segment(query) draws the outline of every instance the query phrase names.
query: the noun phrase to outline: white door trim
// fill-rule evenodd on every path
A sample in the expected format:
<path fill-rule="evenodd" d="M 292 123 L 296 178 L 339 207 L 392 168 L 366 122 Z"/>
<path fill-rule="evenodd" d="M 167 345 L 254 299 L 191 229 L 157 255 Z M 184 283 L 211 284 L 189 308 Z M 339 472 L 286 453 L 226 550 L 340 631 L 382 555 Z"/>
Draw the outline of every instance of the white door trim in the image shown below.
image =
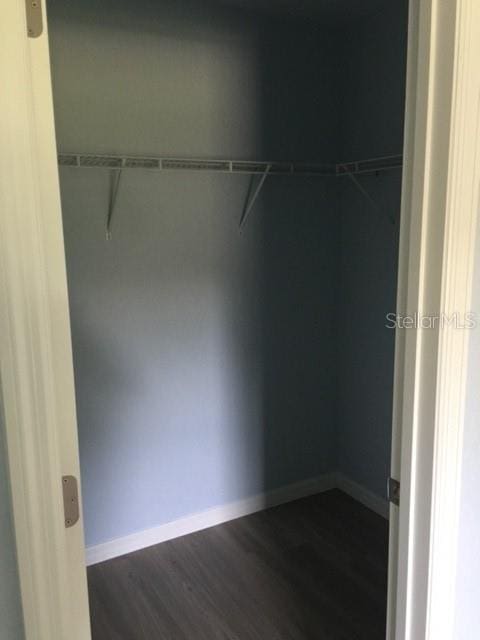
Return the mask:
<path fill-rule="evenodd" d="M 418 314 L 458 313 L 461 318 L 470 310 L 480 178 L 479 152 L 480 40 L 480 3 L 475 0 L 416 0 L 411 2 L 404 170 L 398 312 L 407 315 Z M 388 637 L 397 640 L 453 640 L 454 598 L 459 509 L 459 496 L 469 331 L 446 327 L 440 330 L 425 329 L 397 331 L 392 466 L 392 474 L 401 480 L 401 509 L 391 506 L 390 603 L 388 621 Z M 398 534 L 398 556 L 394 553 Z"/>
<path fill-rule="evenodd" d="M 63 474 L 79 475 L 72 362 L 47 38 L 26 39 L 25 0 L 5 0 L 0 21 L 0 117 L 0 356 L 14 516 L 26 634 L 26 640 L 90 640 L 82 525 L 64 529 L 60 479 Z M 473 243 L 478 201 L 478 79 L 480 4 L 477 0 L 411 0 L 409 65 L 399 304 L 399 312 L 468 311 L 473 273 Z M 394 470 L 402 477 L 401 509 L 392 508 L 392 519 L 399 520 L 399 573 L 391 572 L 389 619 L 395 640 L 452 640 L 453 599 L 450 594 L 454 583 L 468 334 L 448 328 L 442 331 L 411 330 L 398 335 L 395 386 L 395 422 L 402 430 L 401 444 L 394 449 Z"/>
<path fill-rule="evenodd" d="M 68 474 L 79 476 L 74 390 L 67 292 L 47 36 L 26 38 L 25 0 L 6 0 L 2 3 L 0 23 L 0 116 L 0 357 L 7 441 L 22 602 L 27 640 L 90 640 L 82 522 L 67 530 L 64 525 L 61 477 Z"/>

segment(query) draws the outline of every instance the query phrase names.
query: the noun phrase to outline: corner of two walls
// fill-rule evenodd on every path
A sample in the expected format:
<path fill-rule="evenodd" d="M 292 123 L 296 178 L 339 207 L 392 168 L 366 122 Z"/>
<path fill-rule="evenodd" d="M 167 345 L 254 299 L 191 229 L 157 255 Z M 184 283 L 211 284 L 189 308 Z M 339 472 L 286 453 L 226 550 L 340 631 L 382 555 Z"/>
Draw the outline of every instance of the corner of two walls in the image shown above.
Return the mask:
<path fill-rule="evenodd" d="M 348 178 L 343 178 L 339 186 L 338 203 L 340 224 L 339 287 L 337 298 L 337 326 L 336 461 L 338 472 L 380 498 L 386 498 L 386 482 L 390 472 L 394 354 L 395 331 L 387 328 L 386 313 L 395 312 L 401 191 L 401 170 L 358 177 L 363 187 L 377 204 L 377 211 Z M 403 134 L 407 40 L 408 2 L 404 0 L 388 4 L 381 12 L 355 23 L 342 37 L 340 104 L 341 123 L 340 132 L 342 160 L 349 160 L 401 154 L 403 146 Z"/>
<path fill-rule="evenodd" d="M 376 214 L 349 184 L 308 179 L 269 179 L 242 236 L 237 227 L 249 181 L 236 175 L 126 172 L 119 189 L 111 242 L 105 242 L 104 224 L 108 200 L 108 175 L 100 170 L 78 171 L 66 168 L 60 172 L 69 285 L 87 546 L 93 546 L 196 513 L 338 470 L 382 497 L 389 458 L 394 335 L 383 328 L 385 311 L 394 309 L 397 229 Z M 360 46 L 363 55 L 339 56 L 338 35 L 300 20 L 294 30 L 290 21 L 253 19 L 248 12 L 213 5 L 209 16 L 204 3 L 190 2 L 188 12 L 177 2 L 143 3 L 132 16 L 129 2 L 89 0 L 79 5 L 49 0 L 50 36 L 57 135 L 60 151 L 149 153 L 173 155 L 331 161 L 337 157 L 340 130 L 345 158 L 397 153 L 401 149 L 403 37 L 389 16 L 384 25 L 385 36 L 369 35 L 370 24 L 352 29 L 349 47 Z M 399 175 L 363 179 L 381 206 L 394 213 L 399 203 Z"/>
<path fill-rule="evenodd" d="M 119 187 L 110 243 L 104 239 L 109 183 L 106 171 L 61 168 L 61 185 L 73 342 L 86 538 L 88 548 L 222 505 L 227 505 L 332 471 L 334 428 L 333 402 L 335 265 L 338 246 L 333 187 L 322 179 L 269 177 L 242 235 L 237 227 L 248 188 L 248 178 L 232 175 L 174 172 L 125 172 Z M 49 0 L 50 36 L 57 137 L 60 151 L 184 156 L 329 161 L 335 156 L 336 142 L 332 125 L 335 40 L 304 21 L 262 18 L 220 4 L 164 2 L 131 3 L 125 0 L 86 0 L 80 4 Z"/>

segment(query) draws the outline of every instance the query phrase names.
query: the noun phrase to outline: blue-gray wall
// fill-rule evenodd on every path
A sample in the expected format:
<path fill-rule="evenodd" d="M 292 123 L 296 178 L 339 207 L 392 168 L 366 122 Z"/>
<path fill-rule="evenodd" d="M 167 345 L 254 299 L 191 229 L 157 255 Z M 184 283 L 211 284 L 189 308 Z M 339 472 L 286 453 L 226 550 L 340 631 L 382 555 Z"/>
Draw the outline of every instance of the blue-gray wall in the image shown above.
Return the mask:
<path fill-rule="evenodd" d="M 13 530 L 13 522 L 9 481 L 7 463 L 3 407 L 0 386 L 0 636 L 1 640 L 20 640 L 24 638 L 16 552 Z"/>
<path fill-rule="evenodd" d="M 87 543 L 93 545 L 203 509 L 338 469 L 382 496 L 389 467 L 394 334 L 384 329 L 384 316 L 395 307 L 398 226 L 390 225 L 388 216 L 398 217 L 400 174 L 360 179 L 383 210 L 379 216 L 346 180 L 269 178 L 243 236 L 237 228 L 249 181 L 241 176 L 129 172 L 122 178 L 110 244 L 103 237 L 108 200 L 108 175 L 102 170 L 61 169 L 61 182 L 72 324 Z M 215 3 L 91 0 L 79 4 L 49 0 L 50 32 L 58 145 L 62 151 L 80 151 L 317 161 L 398 153 L 402 148 L 403 91 L 406 39 L 406 2 L 391 3 L 373 17 L 334 27 L 298 18 L 256 14 Z"/>
<path fill-rule="evenodd" d="M 385 496 L 390 467 L 391 427 L 393 385 L 394 331 L 385 328 L 387 313 L 395 311 L 401 177 L 400 170 L 383 174 L 358 177 L 361 185 L 376 203 L 378 211 L 347 177 L 343 178 L 339 190 L 339 211 L 341 223 L 337 313 L 338 374 L 337 401 L 337 468 L 351 479 L 380 496 Z M 340 160 L 359 159 L 402 153 L 408 7 L 406 0 L 397 0 L 372 17 L 355 22 L 343 35 L 341 99 Z"/>
<path fill-rule="evenodd" d="M 174 173 L 125 173 L 120 186 L 111 243 L 105 241 L 104 226 L 108 197 L 108 176 L 102 170 L 82 171 L 63 169 L 61 179 L 73 340 L 87 546 L 169 521 L 187 514 L 330 471 L 334 457 L 334 306 L 337 229 L 335 184 L 321 179 L 269 179 L 242 236 L 237 227 L 249 183 L 243 176 Z M 177 155 L 314 160 L 335 158 L 336 100 L 335 35 L 303 20 L 264 18 L 206 3 L 108 2 L 90 0 L 80 3 L 49 2 L 57 137 L 60 149 L 101 152 L 158 153 Z"/>

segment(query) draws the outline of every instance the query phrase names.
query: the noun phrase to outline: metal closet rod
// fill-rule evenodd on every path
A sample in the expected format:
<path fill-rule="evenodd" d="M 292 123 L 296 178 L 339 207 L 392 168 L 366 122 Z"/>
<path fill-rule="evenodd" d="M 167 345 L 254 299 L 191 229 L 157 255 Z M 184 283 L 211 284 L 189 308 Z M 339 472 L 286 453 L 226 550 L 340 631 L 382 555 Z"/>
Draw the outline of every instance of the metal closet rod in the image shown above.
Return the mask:
<path fill-rule="evenodd" d="M 139 169 L 156 171 L 175 170 L 201 171 L 253 175 L 294 175 L 332 177 L 348 176 L 353 174 L 372 173 L 402 168 L 402 155 L 393 155 L 346 162 L 316 163 L 304 163 L 273 161 L 250 161 L 230 159 L 213 159 L 183 158 L 148 156 L 135 156 L 111 154 L 59 153 L 58 162 L 60 166 L 89 169 L 94 168 L 102 168 L 114 170 Z"/>

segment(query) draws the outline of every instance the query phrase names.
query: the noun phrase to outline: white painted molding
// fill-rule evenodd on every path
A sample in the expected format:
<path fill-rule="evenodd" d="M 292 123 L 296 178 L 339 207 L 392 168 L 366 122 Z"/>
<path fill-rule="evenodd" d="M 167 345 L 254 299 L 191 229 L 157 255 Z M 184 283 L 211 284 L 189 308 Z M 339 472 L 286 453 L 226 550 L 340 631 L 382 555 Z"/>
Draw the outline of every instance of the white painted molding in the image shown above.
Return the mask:
<path fill-rule="evenodd" d="M 418 160 L 415 156 L 416 140 L 425 124 L 417 104 L 422 85 L 427 84 L 425 80 L 427 63 L 421 68 L 419 58 L 419 46 L 422 35 L 420 23 L 420 0 L 410 0 L 409 7 L 405 114 L 401 206 L 399 240 L 399 260 L 398 264 L 396 309 L 397 313 L 406 315 L 408 307 L 408 283 L 411 270 L 417 270 L 417 263 L 412 264 L 410 246 L 415 243 L 413 255 L 418 257 L 419 251 L 415 239 L 418 235 L 412 227 L 412 214 L 413 186 Z M 402 442 L 407 451 L 407 442 L 411 442 L 412 432 L 403 421 L 404 399 L 409 387 L 404 382 L 411 379 L 411 369 L 414 365 L 415 352 L 410 345 L 407 359 L 407 332 L 397 330 L 395 337 L 394 378 L 393 392 L 390 476 L 399 481 L 401 477 L 402 453 Z M 389 547 L 386 640 L 402 639 L 402 631 L 397 631 L 397 617 L 399 621 L 398 628 L 405 625 L 406 592 L 403 588 L 405 581 L 405 574 L 399 575 L 405 563 L 399 562 L 400 554 L 405 555 L 405 550 L 400 548 L 399 532 L 400 528 L 399 508 L 391 503 L 389 518 Z M 408 489 L 403 490 L 409 483 L 408 475 L 402 478 L 402 502 L 407 504 L 409 499 Z M 403 512 L 408 511 L 408 503 Z"/>
<path fill-rule="evenodd" d="M 0 25 L 0 76 L 2 80 L 0 104 L 0 362 L 9 468 L 25 636 L 29 640 L 87 640 L 91 639 L 82 521 L 69 529 L 65 529 L 61 475 L 71 474 L 79 478 L 79 469 L 69 317 L 51 86 L 46 15 L 43 2 L 44 31 L 38 38 L 27 38 L 24 0 L 4 0 Z"/>
<path fill-rule="evenodd" d="M 389 516 L 389 504 L 387 500 L 377 495 L 373 492 L 341 473 L 337 473 L 335 479 L 335 486 L 348 495 L 382 517 L 388 520 Z"/>
<path fill-rule="evenodd" d="M 462 319 L 470 310 L 476 220 L 478 216 L 479 186 L 479 124 L 478 101 L 480 90 L 480 3 L 476 0 L 412 0 L 409 60 L 404 182 L 402 196 L 402 242 L 398 305 L 399 314 L 456 314 Z M 401 481 L 401 502 L 398 512 L 398 567 L 393 552 L 390 563 L 388 640 L 453 640 L 454 598 L 465 393 L 469 332 L 446 326 L 440 329 L 409 330 L 397 337 L 394 424 L 401 429 L 401 452 L 394 437 L 392 473 Z M 391 542 L 395 545 L 396 533 L 392 528 Z M 397 515 L 392 509 L 393 524 Z"/>
<path fill-rule="evenodd" d="M 458 313 L 463 318 L 471 311 L 472 291 L 474 272 L 476 229 L 479 210 L 480 192 L 480 6 L 479 0 L 458 0 L 454 3 L 455 37 L 452 42 L 453 59 L 450 119 L 448 130 L 448 176 L 444 201 L 445 214 L 441 282 L 440 309 L 449 314 Z M 435 427 L 429 568 L 428 603 L 426 626 L 426 637 L 430 640 L 454 639 L 455 635 L 454 625 L 456 576 L 460 513 L 462 456 L 465 413 L 469 339 L 470 331 L 461 330 L 449 325 L 440 331 L 438 345 L 438 360 L 436 380 Z M 443 7 L 438 17 L 446 23 L 451 17 L 450 12 Z M 439 53 L 439 64 L 444 70 L 445 62 Z M 431 212 L 436 219 L 438 207 Z"/>
<path fill-rule="evenodd" d="M 227 522 L 262 510 L 333 489 L 336 485 L 336 474 L 328 473 L 318 477 L 279 488 L 266 493 L 262 493 L 248 498 L 193 514 L 159 526 L 87 548 L 86 553 L 87 565 L 91 565 L 169 540 Z"/>
<path fill-rule="evenodd" d="M 342 474 L 328 473 L 315 478 L 285 486 L 272 491 L 189 515 L 168 523 L 86 548 L 86 561 L 89 566 L 198 531 L 202 530 L 269 508 L 337 488 L 384 518 L 388 518 L 388 502 Z"/>

